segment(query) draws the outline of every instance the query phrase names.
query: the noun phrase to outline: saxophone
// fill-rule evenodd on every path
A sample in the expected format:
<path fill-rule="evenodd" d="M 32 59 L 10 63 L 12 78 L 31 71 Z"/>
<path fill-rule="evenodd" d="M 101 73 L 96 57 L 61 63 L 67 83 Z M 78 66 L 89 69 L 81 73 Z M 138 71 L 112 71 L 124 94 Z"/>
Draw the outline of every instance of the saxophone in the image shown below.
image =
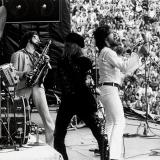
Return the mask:
<path fill-rule="evenodd" d="M 33 70 L 31 75 L 27 75 L 26 78 L 26 83 L 27 87 L 29 87 L 33 86 L 39 82 L 39 79 L 43 77 L 44 75 L 45 70 L 46 72 L 46 67 L 50 69 L 51 69 L 51 66 L 49 62 L 47 63 L 44 61 L 45 57 L 45 56 L 48 52 L 50 45 L 52 41 L 50 40 L 46 46 L 44 48 L 35 65 L 34 66 Z"/>

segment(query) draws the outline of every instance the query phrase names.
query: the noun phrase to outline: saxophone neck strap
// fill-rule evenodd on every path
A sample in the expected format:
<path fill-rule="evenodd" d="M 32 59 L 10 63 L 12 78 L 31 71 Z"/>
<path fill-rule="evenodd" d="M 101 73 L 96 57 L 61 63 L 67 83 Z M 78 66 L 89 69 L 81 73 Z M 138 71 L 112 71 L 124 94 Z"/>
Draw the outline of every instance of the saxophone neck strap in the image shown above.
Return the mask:
<path fill-rule="evenodd" d="M 38 58 L 38 54 L 35 50 L 34 53 L 31 53 L 24 48 L 24 49 L 21 50 L 28 55 L 33 65 L 35 64 Z"/>

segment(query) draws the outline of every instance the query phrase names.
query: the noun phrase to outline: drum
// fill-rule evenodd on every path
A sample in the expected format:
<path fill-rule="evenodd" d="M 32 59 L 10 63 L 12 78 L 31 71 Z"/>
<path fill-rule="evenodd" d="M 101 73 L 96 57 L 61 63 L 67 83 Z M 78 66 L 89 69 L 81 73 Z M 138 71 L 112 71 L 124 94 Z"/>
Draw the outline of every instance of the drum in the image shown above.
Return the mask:
<path fill-rule="evenodd" d="M 6 63 L 8 64 L 4 64 L 0 66 L 1 73 L 2 77 L 3 82 L 4 80 L 5 86 L 9 87 L 10 86 L 14 86 L 18 83 L 19 79 L 17 75 L 16 76 L 16 71 L 12 64 L 10 63 Z"/>
<path fill-rule="evenodd" d="M 13 142 L 20 145 L 25 144 L 27 143 L 30 130 L 30 106 L 28 100 L 24 97 L 17 97 L 13 99 L 12 98 L 8 98 L 4 97 L 6 98 L 2 98 L 1 115 L 1 135 L 0 144 L 13 144 Z"/>

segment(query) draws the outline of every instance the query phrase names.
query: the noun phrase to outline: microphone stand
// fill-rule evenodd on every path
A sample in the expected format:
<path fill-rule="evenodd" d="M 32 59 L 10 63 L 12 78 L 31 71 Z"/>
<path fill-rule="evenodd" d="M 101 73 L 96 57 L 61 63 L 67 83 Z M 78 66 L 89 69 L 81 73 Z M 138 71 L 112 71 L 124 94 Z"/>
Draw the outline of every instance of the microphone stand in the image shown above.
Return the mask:
<path fill-rule="evenodd" d="M 149 112 L 148 95 L 148 88 L 149 82 L 150 70 L 151 62 L 153 61 L 149 55 L 150 47 L 150 46 L 149 47 L 149 49 L 145 55 L 144 53 L 144 61 L 145 59 L 144 63 L 145 62 L 144 66 L 145 64 L 144 68 L 145 72 L 144 76 L 145 78 L 144 77 L 145 87 L 145 108 L 146 110 L 144 115 L 145 117 L 145 121 L 141 121 L 139 125 L 138 124 L 137 132 L 136 134 L 130 135 L 126 134 L 123 136 L 127 137 L 131 137 L 140 136 L 145 137 L 143 136 L 148 136 L 149 130 L 149 126 L 148 122 Z M 141 135 L 138 134 L 139 131 L 142 126 L 143 132 L 143 134 Z M 150 61 L 149 63 L 149 67 L 148 68 L 147 64 L 148 56 Z M 148 41 L 148 45 L 151 45 L 150 44 Z"/>
<path fill-rule="evenodd" d="M 145 114 L 146 118 L 145 116 L 144 130 L 143 135 L 146 136 L 147 136 L 148 132 L 148 127 L 149 129 L 148 122 L 148 108 L 149 110 L 148 101 L 148 92 L 147 94 L 148 90 L 148 86 L 149 74 L 149 70 L 148 73 L 148 79 L 147 76 L 147 62 L 146 64 L 147 59 L 145 56 L 145 98 L 146 104 L 145 102 L 146 106 L 146 116 Z"/>
<path fill-rule="evenodd" d="M 145 58 L 145 104 L 146 108 L 145 106 L 146 111 L 145 116 L 145 122 L 141 123 L 143 122 L 141 122 L 137 129 L 137 133 L 142 125 L 143 128 L 144 126 L 143 135 L 144 136 L 148 136 L 149 130 L 148 118 L 149 114 L 149 110 L 148 97 L 148 90 L 149 82 L 148 84 L 149 80 L 150 72 L 151 63 L 151 59 L 150 56 L 149 56 L 145 57 L 147 56 L 143 57 Z M 149 57 L 150 59 L 149 59 L 150 61 L 149 68 L 147 68 L 147 58 Z M 149 55 L 150 47 L 150 42 L 148 42 L 148 47 L 149 51 L 148 51 L 147 55 Z M 147 74 L 148 72 L 148 76 Z"/>

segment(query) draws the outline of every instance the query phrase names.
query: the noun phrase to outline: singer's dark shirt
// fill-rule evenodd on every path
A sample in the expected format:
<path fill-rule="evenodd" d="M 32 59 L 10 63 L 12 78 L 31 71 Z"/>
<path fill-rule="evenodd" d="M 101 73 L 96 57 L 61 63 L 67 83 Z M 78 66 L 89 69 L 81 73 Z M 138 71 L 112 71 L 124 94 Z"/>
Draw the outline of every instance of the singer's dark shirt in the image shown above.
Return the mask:
<path fill-rule="evenodd" d="M 68 63 L 68 62 L 64 60 L 60 61 L 58 67 L 58 71 L 60 79 L 62 94 L 62 106 L 72 111 L 79 110 L 88 110 L 92 112 L 96 112 L 97 110 L 97 104 L 93 95 L 89 87 L 87 87 L 85 82 L 87 74 L 89 73 L 88 71 L 92 69 L 92 63 L 90 59 L 86 57 L 79 57 L 72 63 Z M 86 105 L 87 107 L 87 108 L 85 107 Z"/>

